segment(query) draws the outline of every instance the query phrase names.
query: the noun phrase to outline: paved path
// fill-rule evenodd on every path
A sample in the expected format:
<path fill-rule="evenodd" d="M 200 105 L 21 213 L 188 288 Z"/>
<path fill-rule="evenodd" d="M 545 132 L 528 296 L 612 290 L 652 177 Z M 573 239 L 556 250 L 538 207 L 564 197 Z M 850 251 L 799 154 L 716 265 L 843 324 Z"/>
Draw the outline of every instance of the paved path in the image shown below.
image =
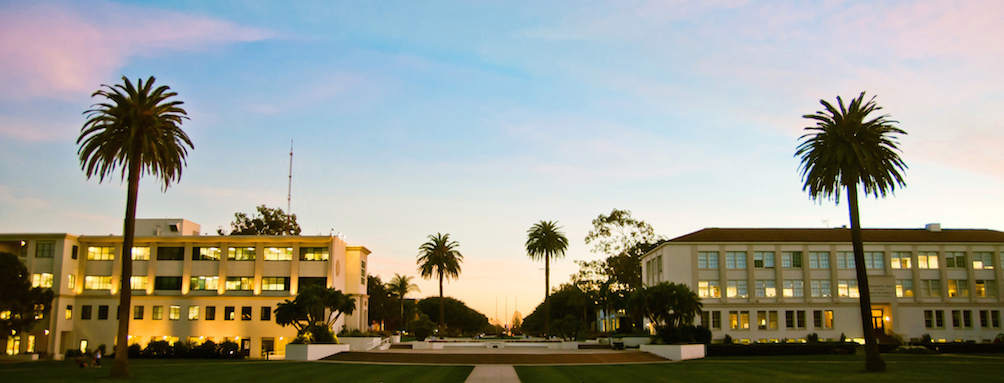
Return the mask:
<path fill-rule="evenodd" d="M 476 365 L 464 383 L 520 383 L 517 373 L 512 365 L 504 365 L 495 364 L 491 365 Z"/>

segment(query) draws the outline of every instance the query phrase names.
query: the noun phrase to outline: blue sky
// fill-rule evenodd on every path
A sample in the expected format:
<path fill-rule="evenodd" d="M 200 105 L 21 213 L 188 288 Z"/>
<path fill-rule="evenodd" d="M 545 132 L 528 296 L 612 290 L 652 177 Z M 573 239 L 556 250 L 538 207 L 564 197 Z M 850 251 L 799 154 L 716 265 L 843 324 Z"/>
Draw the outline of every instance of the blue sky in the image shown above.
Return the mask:
<path fill-rule="evenodd" d="M 462 276 L 445 290 L 493 318 L 497 296 L 501 318 L 504 300 L 517 300 L 524 316 L 542 299 L 543 271 L 524 254 L 525 231 L 538 220 L 558 220 L 571 240 L 568 255 L 552 267 L 552 283 L 563 283 L 576 268 L 572 261 L 600 258 L 582 241 L 596 215 L 626 208 L 670 238 L 708 227 L 818 227 L 847 225 L 846 206 L 812 202 L 802 190 L 794 152 L 807 114 L 820 109 L 819 99 L 851 98 L 866 90 L 909 135 L 900 137 L 909 185 L 888 199 L 864 201 L 861 216 L 865 227 L 918 228 L 937 221 L 947 228 L 1004 228 L 1002 140 L 1004 64 L 1004 4 L 992 1 L 820 1 L 736 1 L 442 2 L 213 2 L 191 1 L 113 2 L 0 2 L 0 214 L 0 232 L 120 233 L 125 191 L 118 182 L 100 184 L 80 172 L 75 143 L 93 92 L 103 85 L 152 76 L 178 93 L 192 119 L 183 126 L 195 143 L 182 180 L 164 193 L 151 177 L 143 182 L 139 206 L 140 217 L 182 217 L 201 224 L 207 234 L 260 204 L 285 208 L 289 144 L 295 147 L 292 209 L 307 234 L 339 232 L 374 251 L 370 271 L 386 280 L 398 273 L 414 276 L 417 248 L 430 233 L 450 233 L 466 257 Z M 422 296 L 437 294 L 434 281 L 421 281 Z"/>

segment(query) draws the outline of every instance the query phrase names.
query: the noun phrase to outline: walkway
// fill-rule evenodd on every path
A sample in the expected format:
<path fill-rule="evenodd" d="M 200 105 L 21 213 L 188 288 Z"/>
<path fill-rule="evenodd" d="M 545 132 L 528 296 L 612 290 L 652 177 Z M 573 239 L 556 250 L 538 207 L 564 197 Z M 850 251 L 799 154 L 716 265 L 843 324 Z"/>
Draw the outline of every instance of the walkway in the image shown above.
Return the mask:
<path fill-rule="evenodd" d="M 520 380 L 513 366 L 511 365 L 504 365 L 495 364 L 491 365 L 476 365 L 464 383 L 520 383 Z"/>

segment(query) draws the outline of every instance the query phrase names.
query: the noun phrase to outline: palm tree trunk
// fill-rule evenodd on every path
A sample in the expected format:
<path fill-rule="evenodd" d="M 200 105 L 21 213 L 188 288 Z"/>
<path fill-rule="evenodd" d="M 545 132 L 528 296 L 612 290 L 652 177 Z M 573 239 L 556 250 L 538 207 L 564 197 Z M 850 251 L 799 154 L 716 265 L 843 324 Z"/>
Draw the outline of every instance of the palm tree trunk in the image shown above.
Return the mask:
<path fill-rule="evenodd" d="M 439 336 L 445 331 L 445 314 L 443 292 L 443 277 L 444 277 L 442 273 L 440 273 L 439 278 L 439 290 L 440 294 L 439 305 L 440 307 L 439 326 L 441 334 Z"/>
<path fill-rule="evenodd" d="M 544 256 L 545 260 L 545 310 L 544 331 L 545 335 L 550 336 L 550 328 L 551 322 L 550 315 L 551 313 L 549 297 L 549 257 L 546 253 Z"/>
<path fill-rule="evenodd" d="M 886 372 L 886 365 L 880 355 L 872 324 L 871 311 L 870 291 L 864 258 L 863 243 L 860 223 L 856 185 L 846 185 L 851 225 L 852 244 L 854 253 L 856 276 L 858 281 L 860 310 L 863 331 L 865 340 L 866 370 L 870 372 Z"/>
<path fill-rule="evenodd" d="M 134 241 L 136 214 L 141 165 L 141 155 L 138 150 L 133 150 L 129 165 L 128 188 L 126 214 L 124 222 L 124 231 L 123 248 L 121 258 L 122 266 L 119 291 L 120 299 L 118 310 L 118 320 L 117 341 L 115 347 L 115 356 L 110 377 L 115 378 L 131 378 L 131 374 L 128 361 L 128 340 L 131 302 L 132 250 Z"/>
<path fill-rule="evenodd" d="M 401 307 L 401 322 L 400 327 L 402 328 L 406 328 L 406 326 L 404 318 L 404 295 L 402 295 L 400 299 Z"/>

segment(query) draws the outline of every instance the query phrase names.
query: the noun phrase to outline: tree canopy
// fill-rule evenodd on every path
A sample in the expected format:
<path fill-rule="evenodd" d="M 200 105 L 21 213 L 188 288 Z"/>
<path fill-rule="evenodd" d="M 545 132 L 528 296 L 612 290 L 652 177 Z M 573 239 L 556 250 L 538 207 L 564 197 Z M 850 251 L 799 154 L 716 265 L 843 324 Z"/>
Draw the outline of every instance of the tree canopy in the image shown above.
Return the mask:
<path fill-rule="evenodd" d="M 560 231 L 560 228 L 555 221 L 543 221 L 543 220 L 531 226 L 527 233 L 527 240 L 525 244 L 528 256 L 534 260 L 544 260 L 545 266 L 545 304 L 549 304 L 548 296 L 550 292 L 549 276 L 551 259 L 563 257 L 568 245 L 568 240 L 564 233 Z M 547 315 L 549 314 L 550 310 L 545 310 L 545 333 L 549 332 L 550 319 Z"/>
<path fill-rule="evenodd" d="M 645 287 L 633 293 L 628 303 L 629 308 L 642 314 L 655 326 L 658 335 L 667 343 L 710 340 L 710 333 L 705 328 L 703 339 L 693 339 L 697 329 L 693 326 L 694 319 L 700 312 L 703 306 L 700 297 L 685 284 L 677 284 L 670 282 L 663 282 L 657 285 Z"/>
<path fill-rule="evenodd" d="M 331 327 L 338 319 L 342 313 L 353 314 L 355 307 L 355 299 L 339 290 L 316 285 L 309 285 L 302 287 L 293 301 L 287 300 L 278 304 L 274 311 L 276 323 L 284 327 L 290 325 L 298 330 L 298 340 L 307 343 L 326 343 L 337 342 Z"/>
<path fill-rule="evenodd" d="M 0 333 L 8 335 L 30 330 L 36 324 L 48 319 L 48 315 L 54 295 L 52 289 L 32 288 L 29 274 L 26 268 L 14 254 L 0 251 L 0 312 L 10 312 L 10 314 L 0 318 Z"/>
<path fill-rule="evenodd" d="M 487 316 L 469 307 L 463 302 L 454 298 L 448 297 L 441 298 L 437 297 L 428 297 L 417 302 L 417 306 L 422 313 L 427 312 L 436 311 L 441 302 L 446 315 L 446 335 L 452 336 L 465 335 L 475 335 L 480 334 L 485 327 L 489 324 Z"/>
<path fill-rule="evenodd" d="M 444 279 L 451 278 L 455 279 L 459 277 L 463 257 L 458 250 L 459 242 L 450 240 L 449 234 L 438 233 L 434 235 L 428 235 L 429 241 L 421 245 L 417 261 L 420 274 L 423 278 L 427 279 L 435 277 L 439 282 L 440 311 L 439 324 L 441 328 L 445 325 L 445 312 L 443 296 L 443 285 Z"/>
<path fill-rule="evenodd" d="M 257 212 L 250 217 L 246 214 L 241 212 L 235 213 L 235 218 L 231 225 L 231 230 L 229 235 L 271 235 L 275 236 L 286 235 L 298 235 L 302 232 L 295 214 L 287 214 L 280 208 L 269 208 L 264 205 L 256 207 Z M 226 235 L 226 233 L 221 227 L 217 233 L 221 235 Z"/>

